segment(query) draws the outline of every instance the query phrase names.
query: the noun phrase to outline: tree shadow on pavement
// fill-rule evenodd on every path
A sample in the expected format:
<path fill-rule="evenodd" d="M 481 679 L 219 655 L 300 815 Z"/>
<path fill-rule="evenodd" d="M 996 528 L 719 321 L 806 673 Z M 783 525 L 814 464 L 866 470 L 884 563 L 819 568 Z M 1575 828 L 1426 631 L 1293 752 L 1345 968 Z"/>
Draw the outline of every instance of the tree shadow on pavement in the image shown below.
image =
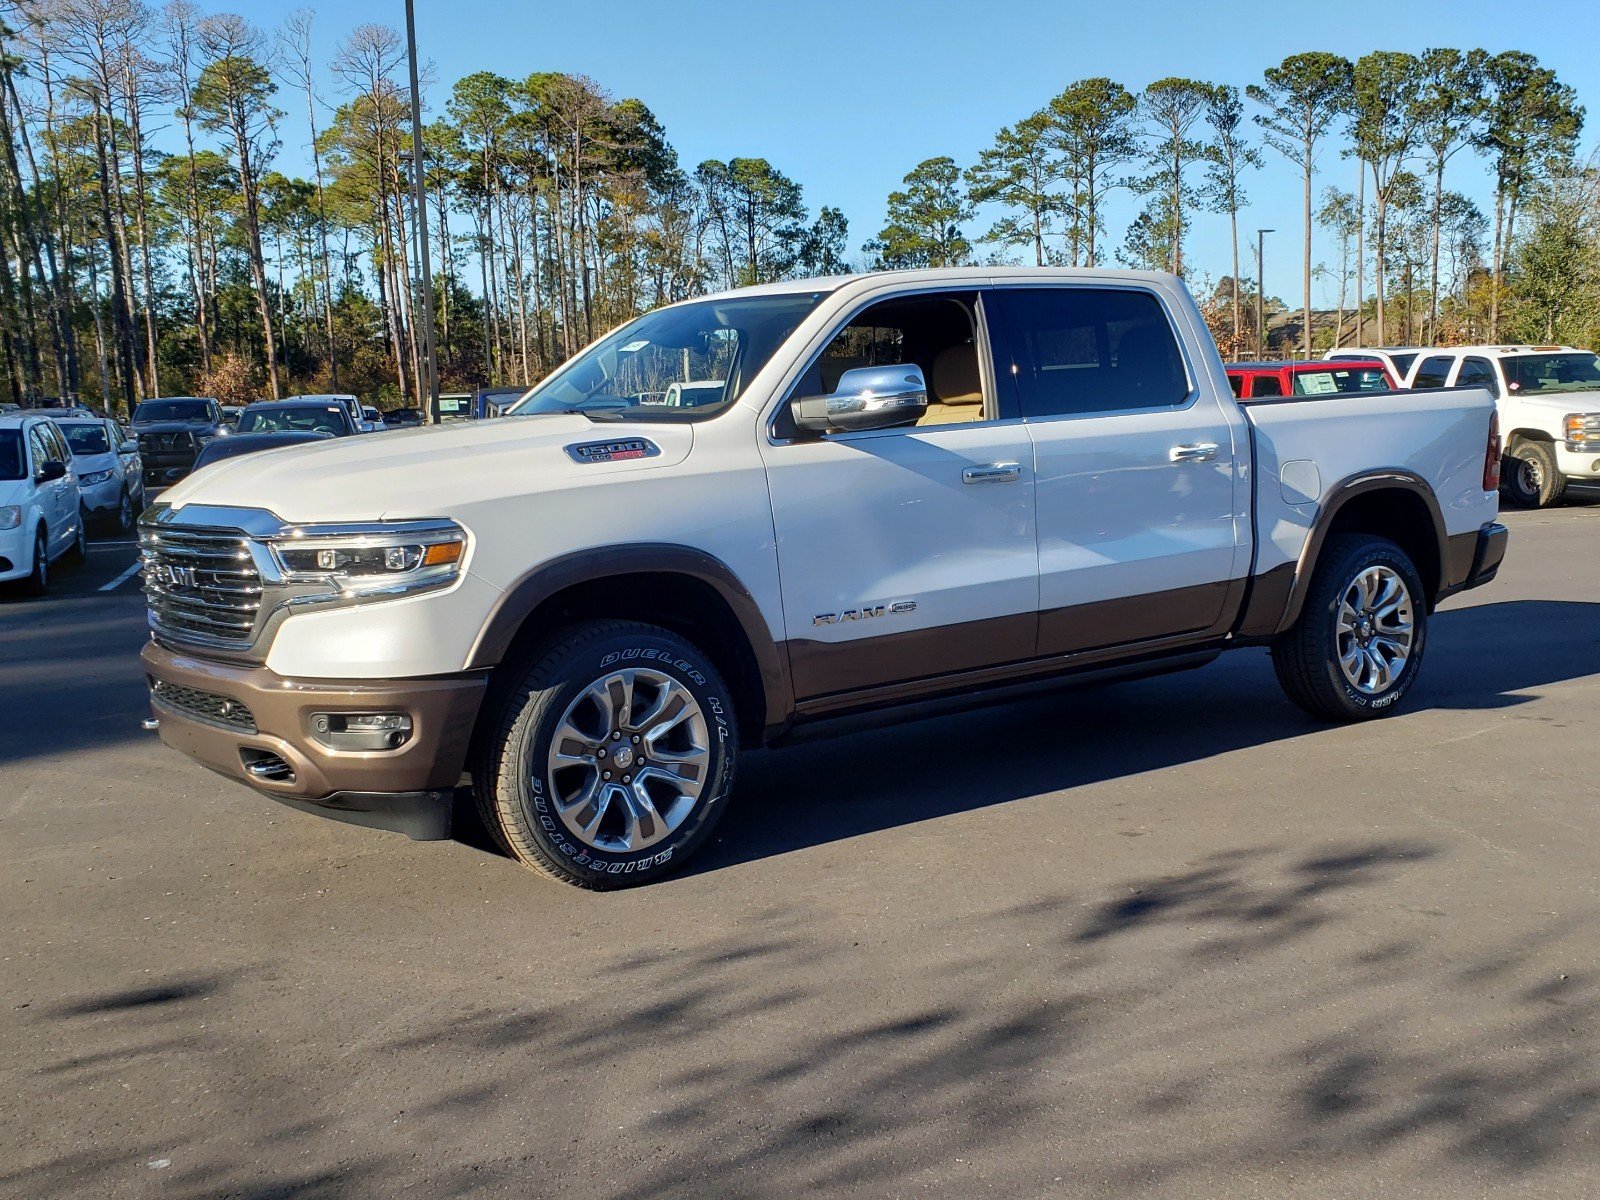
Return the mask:
<path fill-rule="evenodd" d="M 562 975 L 499 976 L 468 1006 L 321 995 L 329 1010 L 370 1005 L 360 1037 L 294 1048 L 257 1020 L 221 1021 L 223 1001 L 246 1002 L 252 978 L 174 1001 L 159 1022 L 148 1006 L 81 997 L 39 1018 L 64 1023 L 83 1065 L 49 1072 L 31 1120 L 70 1121 L 76 1098 L 106 1076 L 93 1057 L 104 1041 L 197 1039 L 183 1060 L 217 1100 L 159 1143 L 173 1163 L 163 1195 L 397 1194 L 665 1197 L 944 1194 L 1238 1195 L 1239 1182 L 1284 1168 L 1289 1179 L 1327 1178 L 1379 1165 L 1393 1193 L 1572 1176 L 1600 1132 L 1600 985 L 1591 971 L 1561 971 L 1578 918 L 1490 944 L 1461 961 L 1429 945 L 1425 915 L 1378 931 L 1372 914 L 1392 910 L 1408 875 L 1453 869 L 1440 844 L 1369 840 L 1351 844 L 1243 847 L 1086 895 L 1059 894 L 998 909 L 933 917 L 901 932 L 891 956 L 865 921 L 856 940 L 823 934 L 803 904 L 754 910 L 733 932 L 684 929 L 669 943 L 568 955 Z M 62 1154 L 1 1178 L 38 1196 L 104 1190 L 118 1175 L 103 1145 Z M 136 1125 L 119 1131 L 142 1155 L 150 1144 Z M 149 985 L 184 992 L 182 980 Z"/>

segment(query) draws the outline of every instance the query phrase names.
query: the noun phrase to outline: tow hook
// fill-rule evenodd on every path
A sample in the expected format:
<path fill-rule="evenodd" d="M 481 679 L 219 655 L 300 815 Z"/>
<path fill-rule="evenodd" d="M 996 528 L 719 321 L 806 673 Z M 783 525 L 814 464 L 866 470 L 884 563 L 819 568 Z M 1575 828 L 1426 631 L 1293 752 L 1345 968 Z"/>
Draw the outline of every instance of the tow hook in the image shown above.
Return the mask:
<path fill-rule="evenodd" d="M 141 722 L 141 728 L 147 732 L 155 732 L 159 730 L 160 723 L 159 718 L 153 717 L 146 717 Z"/>

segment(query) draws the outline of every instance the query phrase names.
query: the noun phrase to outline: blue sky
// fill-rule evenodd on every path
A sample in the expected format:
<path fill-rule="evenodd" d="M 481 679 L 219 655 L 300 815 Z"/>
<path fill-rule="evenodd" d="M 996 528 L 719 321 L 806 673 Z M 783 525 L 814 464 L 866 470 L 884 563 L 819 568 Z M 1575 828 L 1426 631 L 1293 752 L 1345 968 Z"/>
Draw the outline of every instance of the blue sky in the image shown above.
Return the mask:
<path fill-rule="evenodd" d="M 1419 51 L 1434 45 L 1531 51 L 1575 88 L 1592 113 L 1585 151 L 1600 132 L 1600 59 L 1591 4 L 1560 0 L 1510 6 L 1485 0 L 1347 0 L 1304 7 L 1314 19 L 1301 23 L 1298 5 L 1127 0 L 1096 4 L 1034 0 L 918 0 L 815 0 L 804 4 L 751 0 L 535 0 L 416 0 L 421 57 L 433 65 L 435 106 L 458 77 L 481 68 L 518 78 L 537 69 L 586 73 L 618 97 L 638 96 L 657 114 L 687 168 L 709 157 L 762 156 L 803 185 L 809 206 L 839 205 L 849 217 L 852 255 L 882 225 L 885 197 L 915 163 L 943 153 L 967 166 L 998 129 L 1039 108 L 1075 78 L 1104 74 L 1136 89 L 1162 76 L 1181 75 L 1244 86 L 1291 52 L 1324 48 L 1353 58 L 1375 48 Z M 1267 288 L 1294 303 L 1299 298 L 1300 187 L 1296 167 L 1268 151 L 1268 167 L 1249 183 L 1251 209 L 1241 216 L 1241 231 L 1275 226 L 1267 251 Z M 356 23 L 377 22 L 404 29 L 400 0 L 326 0 L 313 6 L 320 62 Z M 1225 217 L 1199 216 L 1187 252 L 1196 270 L 1218 278 L 1230 266 Z M 306 152 L 302 105 L 284 96 L 283 166 L 292 168 Z M 1448 182 L 1488 206 L 1490 192 L 1481 160 L 1463 152 Z M 1322 155 L 1316 186 L 1354 187 L 1354 165 L 1330 149 Z M 241 10 L 266 27 L 301 5 L 289 0 L 255 0 Z M 1113 207 L 1111 249 L 1135 206 L 1124 200 Z M 1337 254 L 1318 240 L 1318 259 Z"/>

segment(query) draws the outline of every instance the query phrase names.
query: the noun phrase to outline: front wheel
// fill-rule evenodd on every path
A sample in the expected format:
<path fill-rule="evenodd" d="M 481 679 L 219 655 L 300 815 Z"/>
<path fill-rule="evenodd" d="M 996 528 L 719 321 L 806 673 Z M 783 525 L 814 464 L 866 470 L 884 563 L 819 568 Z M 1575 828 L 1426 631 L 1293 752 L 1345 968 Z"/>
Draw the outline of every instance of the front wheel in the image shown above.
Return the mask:
<path fill-rule="evenodd" d="M 737 732 L 730 695 L 712 661 L 692 643 L 666 630 L 632 622 L 591 622 L 569 627 L 514 667 L 491 714 L 475 765 L 474 784 L 484 822 L 509 853 L 539 873 L 579 887 L 609 890 L 650 882 L 678 867 L 703 843 L 722 814 L 733 783 Z"/>
<path fill-rule="evenodd" d="M 1347 534 L 1331 539 L 1323 551 L 1297 622 L 1274 642 L 1271 653 L 1277 677 L 1290 700 L 1313 715 L 1337 721 L 1355 721 L 1387 715 L 1409 690 L 1419 669 L 1426 641 L 1427 599 L 1419 573 L 1406 552 L 1390 540 L 1366 534 Z"/>
<path fill-rule="evenodd" d="M 23 594 L 34 597 L 42 597 L 47 593 L 49 584 L 49 566 L 48 542 L 45 530 L 41 528 L 36 534 L 32 570 L 20 587 Z"/>
<path fill-rule="evenodd" d="M 1545 508 L 1559 503 L 1564 494 L 1566 481 L 1559 468 L 1552 443 L 1531 440 L 1518 442 L 1504 456 L 1502 464 L 1502 492 L 1510 503 L 1520 508 Z"/>

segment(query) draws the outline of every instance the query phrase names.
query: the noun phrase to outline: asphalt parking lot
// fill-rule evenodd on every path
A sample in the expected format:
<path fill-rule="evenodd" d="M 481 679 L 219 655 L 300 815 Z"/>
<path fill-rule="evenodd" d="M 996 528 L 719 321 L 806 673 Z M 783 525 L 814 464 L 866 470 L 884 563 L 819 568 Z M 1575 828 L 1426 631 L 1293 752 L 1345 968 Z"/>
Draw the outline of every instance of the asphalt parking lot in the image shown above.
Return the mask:
<path fill-rule="evenodd" d="M 1422 677 L 1401 714 L 1364 727 L 1316 727 L 1282 699 L 1263 651 L 1234 653 L 1201 672 L 1083 692 L 750 757 L 730 817 L 687 874 L 644 890 L 597 896 L 547 884 L 469 840 L 426 844 L 306 817 L 211 776 L 140 731 L 142 608 L 129 545 L 99 545 L 41 601 L 0 601 L 0 1194 L 20 1196 L 956 1196 L 1391 1197 L 1600 1195 L 1600 813 L 1595 802 L 1600 719 L 1600 505 L 1507 516 L 1514 537 L 1499 581 L 1448 603 L 1433 626 Z"/>

